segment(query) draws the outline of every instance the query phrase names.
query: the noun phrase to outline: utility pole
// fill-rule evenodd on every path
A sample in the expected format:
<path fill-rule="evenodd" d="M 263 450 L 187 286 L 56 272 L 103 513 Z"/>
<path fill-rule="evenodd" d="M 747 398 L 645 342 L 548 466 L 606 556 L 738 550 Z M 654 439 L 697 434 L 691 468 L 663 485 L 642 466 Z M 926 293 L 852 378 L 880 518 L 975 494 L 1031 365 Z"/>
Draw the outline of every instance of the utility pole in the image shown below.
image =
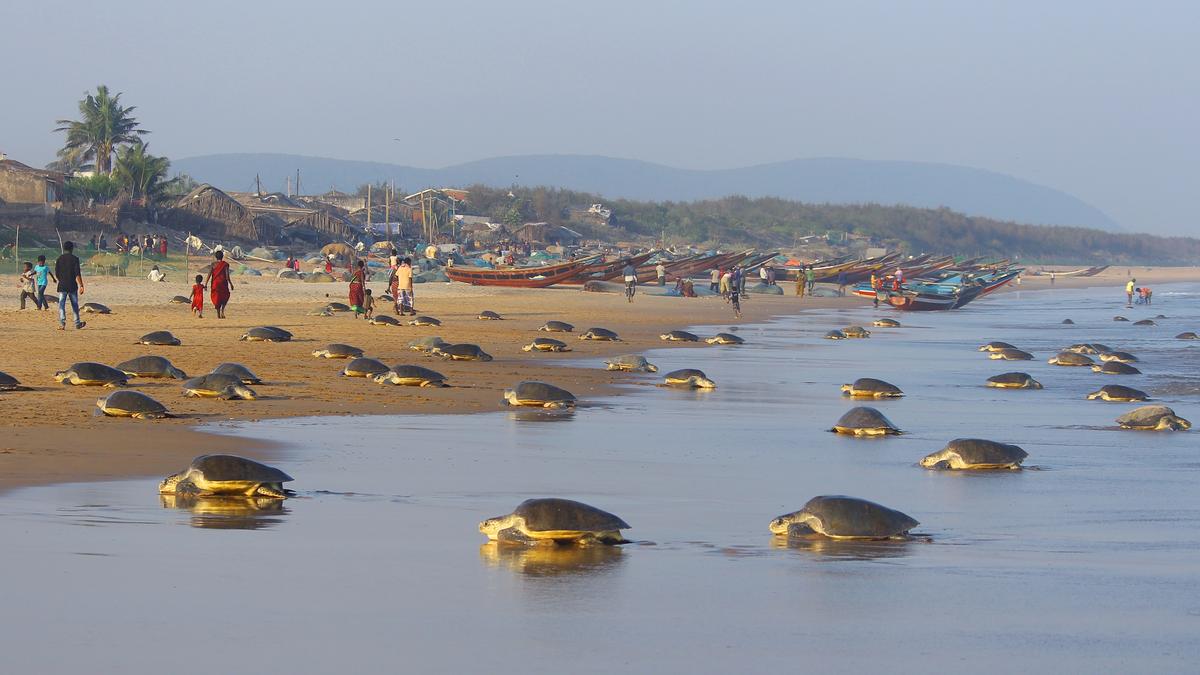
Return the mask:
<path fill-rule="evenodd" d="M 285 192 L 286 196 L 290 197 L 292 196 L 291 189 L 291 181 L 290 176 L 285 178 Z"/>
<path fill-rule="evenodd" d="M 385 223 L 387 239 L 390 243 L 391 237 L 390 205 L 391 198 L 390 184 L 385 184 Z"/>
<path fill-rule="evenodd" d="M 260 175 L 256 173 L 256 192 L 257 196 L 262 197 L 262 192 Z"/>
<path fill-rule="evenodd" d="M 372 207 L 372 185 L 368 182 L 368 190 L 366 207 L 367 215 L 367 226 L 368 230 L 370 230 L 372 219 L 371 217 L 372 215 L 371 211 Z"/>
<path fill-rule="evenodd" d="M 300 196 L 301 192 L 300 170 L 298 168 L 296 172 L 295 191 L 295 196 Z"/>

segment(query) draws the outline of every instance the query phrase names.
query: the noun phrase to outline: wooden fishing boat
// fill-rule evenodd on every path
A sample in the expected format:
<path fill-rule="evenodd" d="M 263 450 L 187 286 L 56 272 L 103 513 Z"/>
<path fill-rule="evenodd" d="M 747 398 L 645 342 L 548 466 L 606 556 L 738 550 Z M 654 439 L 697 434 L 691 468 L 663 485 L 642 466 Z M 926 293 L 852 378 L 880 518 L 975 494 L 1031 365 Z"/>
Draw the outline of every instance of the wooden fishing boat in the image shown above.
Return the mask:
<path fill-rule="evenodd" d="M 575 261 L 553 265 L 536 267 L 522 267 L 487 269 L 459 266 L 446 267 L 444 271 L 451 280 L 474 285 L 531 288 L 546 287 L 563 281 L 577 274 L 586 267 L 594 263 L 598 255 Z"/>
<path fill-rule="evenodd" d="M 636 268 L 658 253 L 658 251 L 650 251 L 633 257 L 623 258 L 608 262 L 601 261 L 587 266 L 571 277 L 560 283 L 569 284 L 582 284 L 592 280 L 607 281 L 613 280 L 622 275 L 625 266 L 631 264 Z"/>

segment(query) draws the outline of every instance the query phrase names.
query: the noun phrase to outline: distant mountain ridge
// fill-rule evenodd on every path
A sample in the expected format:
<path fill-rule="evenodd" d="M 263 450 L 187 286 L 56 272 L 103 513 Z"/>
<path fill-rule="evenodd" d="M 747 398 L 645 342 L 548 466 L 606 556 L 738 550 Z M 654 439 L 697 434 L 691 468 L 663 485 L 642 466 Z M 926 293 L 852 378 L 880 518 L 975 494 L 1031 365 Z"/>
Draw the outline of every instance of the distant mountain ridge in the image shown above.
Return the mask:
<path fill-rule="evenodd" d="M 557 187 L 641 201 L 690 201 L 740 195 L 751 197 L 777 197 L 812 203 L 906 205 L 925 208 L 946 207 L 965 214 L 1033 224 L 1072 225 L 1119 232 L 1123 229 L 1103 211 L 1065 192 L 992 171 L 939 163 L 822 158 L 800 159 L 733 169 L 699 170 L 676 168 L 642 161 L 587 155 L 532 155 L 489 158 L 439 169 L 425 169 L 393 164 L 281 154 L 255 153 L 206 155 L 175 160 L 171 168 L 223 189 L 238 191 L 252 190 L 256 173 L 272 191 L 282 189 L 283 178 L 300 172 L 303 192 L 318 193 L 334 188 L 347 192 L 364 183 L 394 180 L 396 185 L 414 191 L 428 187 L 463 187 L 474 183 L 500 187 L 512 185 Z"/>

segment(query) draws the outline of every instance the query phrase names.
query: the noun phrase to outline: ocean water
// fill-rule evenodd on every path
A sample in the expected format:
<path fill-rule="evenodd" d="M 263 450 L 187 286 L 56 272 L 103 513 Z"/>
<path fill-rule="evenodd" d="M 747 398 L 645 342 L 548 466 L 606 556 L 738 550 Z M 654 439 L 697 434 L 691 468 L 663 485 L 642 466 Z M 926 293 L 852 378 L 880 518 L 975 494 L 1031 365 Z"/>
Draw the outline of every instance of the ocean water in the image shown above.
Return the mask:
<path fill-rule="evenodd" d="M 1179 331 L 1200 329 L 1200 285 L 1158 289 L 1153 308 L 1124 309 L 1117 288 L 1008 294 L 950 313 L 902 314 L 884 310 L 816 311 L 737 329 L 745 346 L 653 350 L 646 355 L 662 369 L 701 367 L 720 385 L 714 392 L 687 392 L 655 387 L 655 375 L 633 377 L 626 396 L 586 402 L 576 412 L 298 419 L 241 424 L 216 431 L 284 441 L 289 448 L 276 464 L 294 476 L 298 496 L 285 502 L 172 504 L 156 495 L 156 478 L 24 489 L 1 496 L 0 661 L 5 672 L 247 672 L 270 668 L 294 672 L 588 672 L 939 671 L 1194 672 L 1200 641 L 1200 434 L 1117 431 L 1114 418 L 1136 405 L 1089 401 L 1083 395 L 1109 382 L 1136 386 L 1200 424 L 1200 344 L 1172 339 Z M 567 550 L 514 550 L 487 544 L 475 525 L 534 496 L 569 496 L 614 512 L 632 524 L 629 546 Z M 820 494 L 847 494 L 879 501 L 922 521 L 911 541 L 788 543 L 768 533 L 767 522 Z M 931 472 L 915 465 L 922 456 L 966 435 L 1016 443 L 1030 452 L 1027 471 L 990 473 Z M 872 403 L 907 433 L 882 439 L 848 439 L 826 431 L 853 403 L 839 395 L 839 385 L 867 375 L 900 385 L 906 398 Z M 1058 349 L 1074 342 L 1098 342 L 1139 355 L 1144 375 L 1115 377 L 1045 363 Z M 875 330 L 870 340 L 825 341 L 824 331 L 881 316 L 899 317 L 905 327 Z M 987 376 L 1012 370 L 1028 371 L 1047 387 L 1039 391 L 986 389 Z M 988 340 L 1005 340 L 1036 354 L 1033 362 L 992 362 L 976 348 Z M 1167 314 L 1154 328 L 1111 321 L 1117 313 L 1135 319 Z"/>

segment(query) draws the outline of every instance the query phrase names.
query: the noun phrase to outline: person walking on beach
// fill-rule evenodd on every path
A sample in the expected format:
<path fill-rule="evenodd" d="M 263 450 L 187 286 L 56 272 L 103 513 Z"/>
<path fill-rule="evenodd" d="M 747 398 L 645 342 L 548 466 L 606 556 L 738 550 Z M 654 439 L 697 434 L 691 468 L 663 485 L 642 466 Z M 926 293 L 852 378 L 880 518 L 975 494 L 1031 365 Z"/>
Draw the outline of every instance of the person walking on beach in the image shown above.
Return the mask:
<path fill-rule="evenodd" d="M 79 312 L 79 297 L 85 291 L 79 259 L 73 253 L 74 245 L 72 241 L 67 241 L 62 244 L 63 253 L 56 259 L 54 275 L 57 279 L 57 289 L 59 297 L 59 330 L 65 330 L 66 318 L 66 304 L 69 299 L 74 316 L 76 329 L 83 329 L 87 323 L 81 320 Z"/>
<path fill-rule="evenodd" d="M 20 297 L 20 310 L 26 309 L 26 298 L 33 300 L 36 308 L 40 309 L 35 290 L 35 275 L 33 271 L 33 264 L 27 261 L 23 263 L 23 269 L 19 277 Z"/>
<path fill-rule="evenodd" d="M 739 267 L 735 266 L 731 272 L 730 287 L 730 297 L 733 298 L 740 296 L 740 292 L 743 270 Z"/>
<path fill-rule="evenodd" d="M 872 273 L 870 276 L 870 286 L 873 292 L 873 304 L 874 308 L 878 308 L 879 300 L 880 283 L 876 274 Z"/>
<path fill-rule="evenodd" d="M 367 288 L 364 292 L 363 309 L 364 318 L 370 320 L 373 316 L 374 304 L 374 300 L 371 289 Z"/>
<path fill-rule="evenodd" d="M 633 265 L 627 263 L 624 267 L 622 273 L 626 288 L 627 302 L 632 303 L 636 291 L 637 281 L 637 272 Z"/>
<path fill-rule="evenodd" d="M 655 269 L 657 284 L 660 286 L 665 286 L 666 276 L 666 271 L 665 267 L 661 261 L 656 265 Z"/>
<path fill-rule="evenodd" d="M 732 272 L 728 269 L 721 271 L 719 286 L 719 291 L 725 300 L 728 301 L 728 299 L 732 277 Z"/>
<path fill-rule="evenodd" d="M 769 285 L 767 267 L 764 265 L 759 267 L 759 272 L 760 282 L 764 285 Z"/>
<path fill-rule="evenodd" d="M 205 289 L 203 276 L 198 274 L 195 277 L 191 293 L 191 312 L 198 318 L 203 318 L 203 313 L 204 295 Z"/>
<path fill-rule="evenodd" d="M 205 282 L 210 291 L 210 298 L 216 310 L 218 319 L 225 319 L 225 308 L 229 300 L 233 286 L 230 274 L 230 265 L 223 260 L 223 251 L 214 251 L 215 262 L 212 266 Z"/>
<path fill-rule="evenodd" d="M 847 276 L 844 270 L 838 272 L 837 281 L 839 288 L 839 296 L 845 296 L 845 291 L 847 283 Z"/>
<path fill-rule="evenodd" d="M 1131 308 L 1133 305 L 1133 299 L 1135 287 L 1136 279 L 1132 278 L 1126 283 L 1127 303 L 1127 307 Z"/>
<path fill-rule="evenodd" d="M 400 263 L 396 271 L 397 281 L 398 295 L 395 296 L 400 310 L 401 315 L 407 313 L 416 314 L 415 305 L 415 300 L 413 290 L 413 272 L 411 258 L 406 257 Z"/>
<path fill-rule="evenodd" d="M 733 291 L 730 294 L 730 302 L 732 305 L 736 318 L 741 318 L 742 314 L 740 307 L 740 295 L 735 286 Z"/>
<path fill-rule="evenodd" d="M 719 292 L 719 286 L 721 277 L 721 273 L 719 269 L 713 268 L 710 273 L 710 285 L 709 287 L 711 292 L 715 293 Z"/>
<path fill-rule="evenodd" d="M 815 273 L 812 265 L 810 263 L 806 268 L 804 273 L 807 287 L 807 291 L 810 296 L 813 295 L 815 284 Z"/>
<path fill-rule="evenodd" d="M 49 266 L 46 263 L 46 259 L 44 255 L 38 255 L 37 262 L 33 269 L 35 276 L 35 290 L 36 296 L 35 300 L 38 308 L 44 310 L 48 309 L 48 303 L 45 298 L 45 294 L 49 279 L 57 283 L 57 279 L 51 271 Z"/>
<path fill-rule="evenodd" d="M 360 260 L 357 263 L 356 268 L 352 271 L 349 288 L 349 303 L 354 312 L 354 318 L 358 318 L 363 311 L 365 279 L 364 261 Z"/>

